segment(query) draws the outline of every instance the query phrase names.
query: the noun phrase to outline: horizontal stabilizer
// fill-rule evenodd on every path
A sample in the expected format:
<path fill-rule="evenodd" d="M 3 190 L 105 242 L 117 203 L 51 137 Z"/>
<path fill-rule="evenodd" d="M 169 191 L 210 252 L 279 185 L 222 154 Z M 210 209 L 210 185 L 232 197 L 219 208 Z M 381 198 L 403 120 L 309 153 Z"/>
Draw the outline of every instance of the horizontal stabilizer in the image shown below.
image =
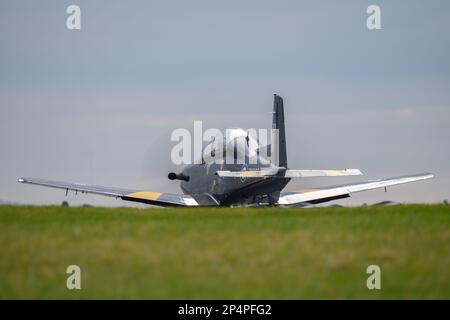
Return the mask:
<path fill-rule="evenodd" d="M 254 171 L 217 171 L 216 173 L 221 177 L 244 178 L 259 178 L 268 177 L 291 178 L 318 177 L 346 176 L 362 175 L 361 171 L 357 169 L 333 170 L 284 170 L 284 168 L 275 168 L 271 169 Z"/>
<path fill-rule="evenodd" d="M 275 168 L 273 169 L 264 170 L 256 171 L 217 171 L 216 174 L 221 177 L 240 178 L 259 178 L 276 176 L 278 173 L 279 168 Z"/>
<path fill-rule="evenodd" d="M 347 169 L 343 170 L 287 170 L 284 176 L 287 177 L 292 178 L 315 177 L 323 177 L 328 176 L 326 177 L 343 176 L 347 176 L 362 175 L 362 172 L 358 169 Z"/>

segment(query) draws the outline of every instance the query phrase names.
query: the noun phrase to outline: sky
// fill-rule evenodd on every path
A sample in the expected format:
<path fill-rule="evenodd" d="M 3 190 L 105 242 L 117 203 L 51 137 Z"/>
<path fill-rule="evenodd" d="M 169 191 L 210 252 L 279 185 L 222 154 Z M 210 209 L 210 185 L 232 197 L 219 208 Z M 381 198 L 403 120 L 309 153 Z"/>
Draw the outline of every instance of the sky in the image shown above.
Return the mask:
<path fill-rule="evenodd" d="M 284 97 L 289 167 L 293 169 L 328 169 L 359 168 L 365 176 L 348 178 L 310 178 L 292 181 L 285 190 L 425 172 L 435 172 L 436 179 L 375 191 L 364 192 L 335 203 L 351 205 L 389 200 L 401 202 L 439 202 L 450 198 L 450 36 L 450 2 L 443 0 L 419 1 L 412 0 L 278 1 L 255 0 L 199 1 L 120 1 L 2 0 L 0 6 L 0 201 L 31 204 L 58 204 L 67 199 L 70 205 L 88 204 L 114 206 L 136 205 L 117 200 L 93 195 L 65 195 L 64 191 L 18 184 L 16 179 L 21 176 L 165 192 L 180 192 L 177 182 L 167 180 L 167 172 L 177 169 L 170 163 L 170 132 L 176 128 L 192 129 L 194 120 L 202 120 L 204 128 L 270 128 L 273 93 Z M 381 7 L 381 30 L 368 30 L 366 9 L 372 3 Z M 81 8 L 81 30 L 68 30 L 66 8 L 74 3 Z"/>

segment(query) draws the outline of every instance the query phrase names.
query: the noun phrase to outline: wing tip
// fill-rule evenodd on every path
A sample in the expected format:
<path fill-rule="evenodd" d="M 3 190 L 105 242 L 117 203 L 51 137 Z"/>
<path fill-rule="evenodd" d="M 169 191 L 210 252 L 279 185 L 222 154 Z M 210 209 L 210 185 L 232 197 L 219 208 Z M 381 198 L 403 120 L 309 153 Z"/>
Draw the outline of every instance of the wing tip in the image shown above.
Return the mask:
<path fill-rule="evenodd" d="M 428 172 L 426 172 L 422 174 L 425 178 L 426 176 L 426 179 L 433 178 L 437 177 L 436 176 L 434 173 Z"/>
<path fill-rule="evenodd" d="M 346 171 L 348 175 L 363 175 L 362 171 L 358 169 L 345 169 L 345 171 Z"/>

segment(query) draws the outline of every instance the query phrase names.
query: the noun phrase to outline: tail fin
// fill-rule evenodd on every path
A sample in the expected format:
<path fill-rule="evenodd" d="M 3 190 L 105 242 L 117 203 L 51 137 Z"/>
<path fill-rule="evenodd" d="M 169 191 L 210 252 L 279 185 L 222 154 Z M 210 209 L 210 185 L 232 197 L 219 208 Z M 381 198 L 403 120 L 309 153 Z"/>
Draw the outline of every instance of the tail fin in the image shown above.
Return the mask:
<path fill-rule="evenodd" d="M 285 133 L 284 112 L 283 99 L 279 96 L 275 94 L 274 97 L 273 118 L 272 129 L 272 143 L 271 154 L 273 162 L 277 165 L 281 167 L 287 167 L 287 163 L 286 140 Z"/>

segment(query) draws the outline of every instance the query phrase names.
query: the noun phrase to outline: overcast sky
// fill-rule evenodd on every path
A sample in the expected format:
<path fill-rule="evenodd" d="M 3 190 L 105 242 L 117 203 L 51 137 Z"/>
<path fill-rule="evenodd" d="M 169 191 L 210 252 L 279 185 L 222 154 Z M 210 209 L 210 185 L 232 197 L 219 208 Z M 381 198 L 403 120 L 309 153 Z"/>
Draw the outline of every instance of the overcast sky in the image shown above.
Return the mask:
<path fill-rule="evenodd" d="M 194 120 L 204 120 L 204 127 L 270 128 L 273 93 L 279 93 L 285 100 L 289 167 L 295 169 L 319 169 L 360 168 L 366 176 L 354 178 L 311 178 L 289 183 L 286 190 L 429 171 L 437 175 L 437 179 L 389 188 L 387 194 L 382 191 L 368 191 L 337 203 L 356 204 L 386 200 L 413 202 L 437 202 L 450 198 L 450 18 L 450 1 L 418 1 L 334 1 L 263 1 L 206 0 L 174 1 L 32 1 L 2 0 L 0 7 L 0 200 L 23 203 L 60 203 L 65 199 L 63 191 L 17 184 L 17 177 L 24 176 L 159 191 L 180 192 L 177 183 L 167 180 L 167 172 L 174 168 L 170 164 L 170 131 L 175 128 L 192 128 Z M 127 205 L 121 201 L 92 195 L 71 197 L 66 198 L 72 204 Z M 66 29 L 66 7 L 72 4 L 81 6 L 81 31 Z M 381 30 L 368 31 L 366 9 L 371 3 L 381 6 Z"/>

